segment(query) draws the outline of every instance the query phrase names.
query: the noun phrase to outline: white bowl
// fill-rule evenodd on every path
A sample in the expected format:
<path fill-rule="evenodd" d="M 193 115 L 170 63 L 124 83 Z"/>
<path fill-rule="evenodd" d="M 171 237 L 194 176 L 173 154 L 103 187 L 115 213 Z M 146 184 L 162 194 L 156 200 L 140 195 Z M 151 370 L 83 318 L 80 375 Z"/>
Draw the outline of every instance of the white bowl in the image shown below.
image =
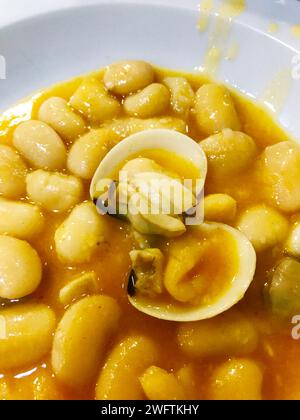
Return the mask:
<path fill-rule="evenodd" d="M 199 0 L 147 0 L 133 1 L 119 0 L 115 1 L 93 0 L 54 0 L 50 2 L 35 2 L 35 9 L 39 11 L 38 3 L 44 3 L 43 10 L 58 8 L 58 10 L 18 21 L 0 28 L 0 53 L 6 60 L 7 80 L 0 80 L 0 108 L 3 110 L 21 98 L 41 88 L 100 67 L 116 60 L 127 58 L 138 58 L 148 60 L 158 65 L 191 71 L 202 66 L 208 46 L 208 39 L 214 28 L 216 17 L 216 10 L 212 12 L 208 31 L 200 33 L 197 28 Z M 296 137 L 300 138 L 299 104 L 300 100 L 300 80 L 292 79 L 291 75 L 300 54 L 300 39 L 293 38 L 290 33 L 291 25 L 295 23 L 300 15 L 300 3 L 295 0 L 248 0 L 249 4 L 245 12 L 233 21 L 226 48 L 239 42 L 239 53 L 234 60 L 222 60 L 216 77 L 222 81 L 229 84 L 245 94 L 262 101 L 268 84 L 272 81 L 276 92 L 276 83 L 290 84 L 289 88 L 280 91 L 281 95 L 282 108 L 277 116 L 281 124 Z M 279 32 L 273 34 L 267 33 L 270 22 L 279 22 Z M 10 9 L 15 9 L 18 1 L 12 3 Z M 285 74 L 284 78 L 277 79 L 280 72 Z M 0 78 L 3 61 L 0 59 Z M 33 2 L 28 0 L 28 10 Z"/>

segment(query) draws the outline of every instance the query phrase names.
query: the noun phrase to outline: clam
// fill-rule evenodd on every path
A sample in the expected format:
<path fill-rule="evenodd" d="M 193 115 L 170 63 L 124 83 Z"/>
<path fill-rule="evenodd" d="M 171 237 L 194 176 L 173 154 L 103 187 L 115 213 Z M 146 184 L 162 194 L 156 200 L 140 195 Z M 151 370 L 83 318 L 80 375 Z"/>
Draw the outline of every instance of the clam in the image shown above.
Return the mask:
<path fill-rule="evenodd" d="M 206 156 L 201 147 L 197 143 L 187 136 L 172 130 L 156 129 L 158 130 L 148 130 L 132 135 L 116 145 L 105 157 L 100 164 L 92 180 L 90 190 L 91 197 L 101 211 L 114 215 L 125 217 L 139 233 L 149 235 L 159 235 L 169 237 L 176 237 L 182 235 L 186 230 L 186 215 L 198 215 L 202 212 L 196 213 L 202 203 L 199 198 L 203 189 L 207 173 L 207 161 Z M 169 161 L 177 161 L 182 161 L 183 174 L 174 167 L 170 168 Z M 109 204 L 111 198 L 117 196 L 118 207 Z M 191 178 L 187 177 L 190 169 Z"/>
<path fill-rule="evenodd" d="M 148 247 L 158 242 L 161 248 L 151 248 L 144 246 L 131 252 L 132 270 L 128 284 L 128 297 L 131 304 L 138 310 L 146 314 L 159 319 L 182 322 L 202 320 L 216 316 L 229 309 L 243 298 L 253 279 L 256 267 L 256 253 L 250 241 L 239 231 L 227 225 L 218 223 L 204 223 L 203 219 L 195 217 L 195 222 L 187 223 L 187 216 L 200 206 L 207 172 L 207 160 L 202 148 L 190 138 L 177 132 L 168 130 L 149 130 L 131 136 L 116 145 L 101 162 L 92 180 L 90 194 L 97 207 L 106 205 L 111 195 L 103 192 L 111 190 L 111 185 L 115 186 L 115 194 L 118 198 L 118 217 L 123 216 L 132 226 L 139 238 L 152 238 L 159 234 L 159 242 L 151 240 Z M 148 185 L 154 180 L 168 187 L 172 185 L 176 193 L 170 194 L 169 188 L 158 188 L 156 184 L 149 190 Z M 188 175 L 187 167 L 192 167 L 193 179 L 197 179 L 198 183 L 187 184 L 183 182 Z M 168 211 L 161 207 L 155 205 L 164 201 L 169 204 Z M 130 199 L 136 195 L 138 200 L 129 203 Z M 151 207 L 149 212 L 149 191 L 151 196 Z M 120 174 L 126 173 L 125 181 Z M 180 171 L 184 167 L 184 177 Z"/>
<path fill-rule="evenodd" d="M 170 241 L 169 247 L 164 254 L 165 262 L 161 261 L 162 257 L 156 250 L 148 249 L 134 252 L 131 256 L 133 266 L 128 285 L 128 294 L 130 302 L 137 310 L 156 318 L 171 321 L 183 322 L 204 320 L 218 315 L 228 310 L 243 298 L 253 279 L 256 267 L 256 253 L 250 241 L 239 231 L 227 225 L 216 223 L 205 223 L 196 227 L 191 227 L 187 233 L 181 237 Z M 162 274 L 162 264 L 164 264 L 164 269 Z M 153 288 L 149 287 L 152 282 Z"/>

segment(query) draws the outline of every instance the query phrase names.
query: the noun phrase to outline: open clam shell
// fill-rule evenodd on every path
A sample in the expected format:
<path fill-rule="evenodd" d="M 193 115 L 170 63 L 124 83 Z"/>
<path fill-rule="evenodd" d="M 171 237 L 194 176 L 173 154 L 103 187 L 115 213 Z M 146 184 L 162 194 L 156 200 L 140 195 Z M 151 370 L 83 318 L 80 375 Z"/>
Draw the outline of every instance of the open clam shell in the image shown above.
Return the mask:
<path fill-rule="evenodd" d="M 146 130 L 130 136 L 116 145 L 104 158 L 96 171 L 91 183 L 90 191 L 91 197 L 95 193 L 98 181 L 104 178 L 109 178 L 116 168 L 118 167 L 130 157 L 144 151 L 153 149 L 162 150 L 176 154 L 191 162 L 195 167 L 199 169 L 199 179 L 206 180 L 207 170 L 207 159 L 205 154 L 201 147 L 193 140 L 189 137 L 176 131 L 164 129 L 155 129 L 153 130 Z"/>
<path fill-rule="evenodd" d="M 183 305 L 175 300 L 169 300 L 165 303 L 155 299 L 151 299 L 139 293 L 134 289 L 135 273 L 131 273 L 128 286 L 128 293 L 131 304 L 138 310 L 146 314 L 156 318 L 170 321 L 183 322 L 197 321 L 211 318 L 220 314 L 231 308 L 243 298 L 253 279 L 256 267 L 256 253 L 250 241 L 239 231 L 227 225 L 216 223 L 205 223 L 198 227 L 193 227 L 193 229 L 199 229 L 203 232 L 207 232 L 215 230 L 223 230 L 229 234 L 236 245 L 237 271 L 231 280 L 227 289 L 208 304 L 190 305 Z M 181 264 L 186 264 L 183 260 Z"/>
<path fill-rule="evenodd" d="M 118 178 L 118 173 L 125 165 L 131 175 L 136 170 L 136 177 L 132 182 L 131 186 L 138 181 L 146 182 L 151 180 L 152 174 L 154 179 L 163 181 L 167 181 L 172 179 L 169 175 L 150 170 L 147 164 L 148 159 L 143 159 L 143 153 L 151 151 L 162 151 L 179 157 L 190 164 L 194 168 L 193 175 L 196 176 L 195 190 L 188 190 L 194 199 L 190 201 L 195 203 L 195 198 L 202 193 L 207 173 L 207 161 L 206 156 L 201 147 L 193 140 L 187 136 L 172 130 L 166 130 L 158 129 L 156 130 L 147 130 L 133 135 L 120 142 L 107 154 L 100 164 L 91 182 L 90 193 L 92 199 L 95 203 L 107 181 Z M 152 214 L 140 212 L 136 217 L 128 214 L 128 219 L 136 230 L 143 234 L 148 234 L 148 233 L 173 237 L 181 235 L 185 230 L 184 223 L 180 220 L 181 213 L 176 220 L 173 214 Z M 187 192 L 188 188 L 181 185 L 180 197 L 183 191 Z M 181 214 L 186 214 L 186 203 L 182 200 L 184 209 Z M 135 168 L 131 168 L 131 160 L 135 164 Z M 179 184 L 178 180 L 174 179 L 173 180 L 174 184 Z M 169 226 L 173 229 L 164 229 L 165 226 Z M 197 206 L 192 205 L 192 209 L 195 210 Z M 159 197 L 159 193 L 157 191 L 155 196 Z M 160 167 L 153 162 L 153 166 Z M 166 197 L 165 191 L 161 194 Z M 121 189 L 121 184 L 119 184 L 119 192 Z M 164 154 L 166 160 L 168 155 Z M 152 198 L 156 201 L 156 197 Z"/>

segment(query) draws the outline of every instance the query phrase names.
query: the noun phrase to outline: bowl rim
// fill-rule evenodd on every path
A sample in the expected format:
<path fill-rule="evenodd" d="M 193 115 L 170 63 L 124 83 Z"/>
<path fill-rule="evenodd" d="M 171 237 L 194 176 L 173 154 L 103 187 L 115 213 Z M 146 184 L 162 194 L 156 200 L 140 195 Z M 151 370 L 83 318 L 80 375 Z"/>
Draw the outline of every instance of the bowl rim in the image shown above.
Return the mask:
<path fill-rule="evenodd" d="M 36 0 L 26 0 L 26 8 L 20 7 L 23 0 L 16 0 L 13 2 L 7 2 L 6 8 L 6 12 L 12 11 L 4 19 L 5 24 L 0 22 L 0 30 L 5 29 L 13 25 L 29 20 L 39 19 L 48 15 L 59 13 L 73 9 L 93 7 L 103 5 L 107 5 L 113 7 L 126 4 L 141 7 L 149 5 L 189 10 L 198 13 L 199 8 L 202 0 L 164 0 L 46 0 L 36 3 Z M 261 27 L 261 24 L 272 17 L 271 11 L 276 14 L 276 23 L 287 24 L 299 24 L 300 20 L 294 19 L 295 13 L 300 11 L 300 2 L 292 0 L 264 0 L 262 9 L 262 4 L 261 0 L 245 0 L 246 4 L 246 8 L 244 12 L 234 20 L 249 26 L 252 30 L 255 29 L 255 24 L 265 32 L 265 26 Z M 290 20 L 282 18 L 282 11 L 287 12 Z M 291 44 L 295 43 L 300 49 L 300 43 L 290 38 Z M 215 0 L 216 6 L 224 0 Z M 280 30 L 275 38 L 281 34 Z M 14 12 L 19 9 L 17 13 Z M 216 14 L 216 12 L 211 13 Z"/>
<path fill-rule="evenodd" d="M 292 25 L 300 24 L 300 20 L 293 17 L 300 13 L 300 1 L 291 0 L 265 0 L 244 0 L 246 4 L 245 10 L 238 16 L 234 19 L 235 23 L 247 27 L 251 30 L 261 33 L 284 46 L 296 54 L 300 54 L 300 38 L 291 36 L 290 30 Z M 50 16 L 54 17 L 59 14 L 78 9 L 86 9 L 96 7 L 101 5 L 114 8 L 125 5 L 138 7 L 141 8 L 149 6 L 186 10 L 190 12 L 199 13 L 200 3 L 205 0 L 170 0 L 46 0 L 37 4 L 44 4 L 44 7 L 37 6 L 36 0 L 27 0 L 26 3 L 34 3 L 34 9 L 29 7 L 22 10 L 21 14 L 14 17 L 10 16 L 6 23 L 0 23 L 0 32 L 5 32 L 25 23 L 30 24 Z M 268 24 L 275 23 L 279 25 L 278 30 L 274 33 L 268 33 Z M 223 0 L 214 0 L 214 10 L 209 14 L 213 16 L 218 16 L 216 9 Z M 24 0 L 15 0 L 14 3 L 8 3 L 7 7 L 15 11 L 17 7 L 15 2 L 21 2 Z M 281 16 L 283 11 L 289 17 L 289 21 Z M 269 13 L 275 13 L 275 16 Z"/>
<path fill-rule="evenodd" d="M 25 0 L 29 7 L 22 7 L 16 15 L 14 11 L 19 8 L 16 3 L 22 4 L 23 0 L 16 0 L 13 2 L 8 2 L 6 6 L 6 12 L 11 9 L 10 18 L 4 23 L 0 24 L 0 32 L 12 29 L 16 26 L 25 23 L 33 23 L 41 19 L 45 19 L 50 15 L 55 16 L 75 9 L 96 7 L 103 5 L 114 8 L 123 5 L 133 6 L 141 8 L 149 6 L 180 9 L 196 13 L 199 13 L 200 4 L 204 0 L 96 0 L 46 0 L 36 3 L 36 0 Z M 300 11 L 300 1 L 292 0 L 263 0 L 245 0 L 246 7 L 242 14 L 234 19 L 236 23 L 249 28 L 253 31 L 259 32 L 288 48 L 295 54 L 300 54 L 300 38 L 292 37 L 290 33 L 290 29 L 293 24 L 299 24 L 300 20 L 294 19 Z M 268 24 L 271 23 L 277 23 L 279 26 L 277 33 L 268 33 Z M 217 16 L 216 8 L 223 0 L 214 0 L 214 10 L 209 14 Z M 290 18 L 289 22 L 281 16 L 283 11 Z M 277 15 L 274 18 L 270 13 L 271 11 Z"/>
<path fill-rule="evenodd" d="M 64 18 L 73 13 L 77 14 L 85 11 L 89 13 L 94 10 L 101 10 L 102 5 L 108 11 L 115 14 L 119 6 L 124 9 L 127 5 L 130 10 L 139 9 L 139 13 L 143 13 L 143 9 L 146 11 L 153 7 L 165 13 L 171 10 L 184 13 L 196 18 L 199 13 L 199 3 L 205 0 L 87 0 L 51 0 L 55 4 L 55 8 L 51 10 L 40 12 L 36 7 L 34 15 L 30 15 L 31 11 L 29 7 L 29 16 L 17 20 L 13 23 L 2 25 L 0 19 L 0 34 L 9 36 L 13 35 L 14 31 L 26 30 L 27 27 L 38 25 L 42 25 L 49 20 L 55 21 L 56 17 Z M 300 1 L 292 0 L 264 0 L 263 4 L 260 0 L 244 0 L 247 5 L 245 11 L 234 19 L 234 25 L 244 31 L 248 31 L 254 34 L 262 36 L 279 47 L 285 49 L 291 56 L 300 56 L 300 38 L 292 37 L 291 32 L 291 25 L 296 23 L 293 16 L 299 16 L 300 5 Z M 295 129 L 289 129 L 283 118 L 280 122 L 277 114 L 277 119 L 279 123 L 290 136 L 295 139 L 300 137 L 300 127 Z M 240 93 L 247 94 L 243 89 L 237 88 L 226 77 L 221 77 L 221 82 Z M 280 29 L 273 34 L 268 31 L 270 23 L 278 23 Z M 225 0 L 214 0 L 215 9 L 211 13 L 212 19 L 216 19 L 217 14 L 216 7 Z M 1 107 L 1 113 L 20 101 L 14 100 L 8 105 Z M 275 9 L 278 17 L 274 20 L 269 17 L 269 13 L 274 11 Z M 191 72 L 198 72 L 199 68 L 196 65 Z M 85 71 L 72 75 L 72 78 L 80 74 L 86 74 Z M 63 77 L 58 80 L 67 80 L 71 78 Z M 217 77 L 212 76 L 212 79 L 220 80 L 219 76 Z M 47 86 L 54 85 L 56 82 L 51 82 Z M 286 11 L 283 15 L 278 14 L 281 11 Z M 27 94 L 20 96 L 26 98 Z M 288 15 L 288 20 L 283 19 Z M 40 89 L 32 89 L 35 92 Z M 25 0 L 14 0 L 20 2 Z M 36 0 L 26 0 L 32 2 Z M 49 4 L 50 0 L 45 0 Z"/>

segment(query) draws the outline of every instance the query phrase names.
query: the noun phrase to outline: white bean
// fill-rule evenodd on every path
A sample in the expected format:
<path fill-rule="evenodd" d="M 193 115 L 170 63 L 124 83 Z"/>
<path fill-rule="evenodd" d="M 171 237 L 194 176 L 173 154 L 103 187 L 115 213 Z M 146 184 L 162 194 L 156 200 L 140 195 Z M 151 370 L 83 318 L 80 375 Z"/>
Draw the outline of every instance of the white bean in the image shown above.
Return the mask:
<path fill-rule="evenodd" d="M 101 161 L 108 152 L 110 148 L 110 142 L 112 139 L 117 137 L 111 130 L 102 128 L 104 129 L 93 130 L 79 138 L 73 145 L 70 150 L 67 163 L 68 169 L 74 174 L 84 179 L 90 180 L 94 174 Z"/>
<path fill-rule="evenodd" d="M 19 155 L 14 149 L 8 146 L 4 145 L 0 145 L 0 196 L 3 195 L 4 197 L 13 199 L 21 197 L 25 192 L 25 177 L 27 172 L 27 168 L 21 157 Z"/>
<path fill-rule="evenodd" d="M 170 373 L 165 370 L 160 368 L 156 366 L 151 366 L 146 370 L 140 378 L 140 381 L 146 396 L 150 400 L 183 400 L 187 399 L 186 393 L 183 387 L 175 376 L 174 373 Z"/>
<path fill-rule="evenodd" d="M 119 113 L 121 109 L 121 105 L 117 99 L 110 95 L 102 83 L 94 77 L 91 77 L 84 80 L 77 90 L 70 99 L 70 105 L 76 110 L 80 112 L 93 124 L 98 124 L 106 120 L 114 119 Z"/>
<path fill-rule="evenodd" d="M 39 285 L 42 277 L 42 266 L 41 261 L 37 253 L 27 242 L 7 236 L 0 236 L 0 297 L 6 299 L 20 299 L 34 292 Z"/>
<path fill-rule="evenodd" d="M 119 141 L 131 135 L 141 131 L 155 129 L 165 129 L 177 131 L 186 134 L 187 132 L 186 122 L 180 118 L 168 117 L 158 117 L 142 120 L 144 119 L 132 118 L 120 118 L 106 124 L 105 123 L 105 127 L 111 129 L 118 137 Z"/>
<path fill-rule="evenodd" d="M 293 213 L 300 210 L 300 147 L 296 142 L 289 141 L 285 141 L 266 148 L 261 157 L 257 173 L 259 181 L 262 187 L 262 191 L 264 199 L 273 206 L 284 212 Z"/>
<path fill-rule="evenodd" d="M 83 187 L 82 183 L 78 178 L 60 173 L 53 173 L 42 170 L 38 170 L 29 174 L 26 179 L 27 188 L 27 192 L 29 199 L 48 211 L 64 212 L 75 206 L 81 199 L 83 192 Z"/>
<path fill-rule="evenodd" d="M 104 355 L 105 351 L 111 337 L 117 328 L 120 315 L 120 310 L 116 301 L 109 297 L 97 295 L 98 296 L 87 297 L 72 305 L 65 313 L 57 328 L 54 338 L 52 354 L 52 364 L 53 370 L 57 378 L 64 383 L 72 387 L 81 387 L 90 384 L 97 374 L 97 371 Z"/>
<path fill-rule="evenodd" d="M 255 159 L 257 152 L 256 144 L 251 137 L 241 132 L 233 131 L 230 129 L 224 129 L 221 133 L 213 135 L 200 142 L 200 144 L 207 156 L 208 160 L 208 175 L 213 179 L 221 180 L 225 177 L 234 176 L 248 169 Z"/>
<path fill-rule="evenodd" d="M 139 378 L 146 369 L 153 364 L 157 363 L 159 359 L 159 350 L 155 342 L 147 337 L 143 336 L 132 336 L 125 339 L 114 347 L 109 356 L 99 376 L 96 388 L 96 399 L 101 400 L 139 400 L 144 398 L 144 393 Z"/>
<path fill-rule="evenodd" d="M 201 132 L 205 135 L 210 135 L 215 134 L 227 128 L 239 131 L 241 128 L 241 124 L 235 108 L 235 106 L 229 90 L 222 86 L 210 83 L 212 84 L 205 84 L 196 92 L 195 108 L 194 110 L 197 124 Z"/>
<path fill-rule="evenodd" d="M 135 92 L 139 90 L 144 88 L 153 82 L 154 78 L 154 72 L 153 67 L 149 64 L 145 62 L 141 61 L 121 61 L 108 66 L 104 76 L 104 82 L 108 90 L 121 95 L 127 95 Z"/>
<path fill-rule="evenodd" d="M 3 371 L 27 366 L 39 361 L 50 350 L 52 342 L 52 335 L 54 331 L 56 321 L 54 312 L 45 305 L 25 304 L 11 307 L 0 311 L 0 370 Z"/>
<path fill-rule="evenodd" d="M 193 104 L 195 97 L 194 91 L 188 81 L 183 77 L 166 77 L 163 82 L 169 89 L 171 93 L 171 107 L 175 113 L 186 117 L 189 111 Z"/>
<path fill-rule="evenodd" d="M 245 355 L 252 353 L 256 349 L 258 342 L 258 335 L 254 325 L 247 317 L 238 312 L 229 311 L 220 316 L 207 320 L 191 323 L 182 324 L 179 328 L 178 335 L 178 343 L 184 353 L 190 357 L 197 357 L 201 358 L 210 357 Z"/>
<path fill-rule="evenodd" d="M 291 230 L 290 230 L 286 245 L 286 249 L 289 254 L 299 259 L 300 255 L 300 223 L 295 223 L 297 224 L 294 224 Z"/>
<path fill-rule="evenodd" d="M 158 83 L 153 83 L 145 88 L 141 91 L 133 95 L 126 98 L 124 102 L 124 110 L 129 116 L 141 118 L 145 119 L 154 117 L 160 115 L 167 110 L 170 104 L 170 93 L 168 89 L 163 85 Z"/>
<path fill-rule="evenodd" d="M 208 398 L 212 400 L 248 400 L 262 400 L 262 393 L 263 375 L 261 367 L 254 361 L 250 359 L 232 359 L 223 363 L 217 368 L 213 372 L 208 389 Z"/>
<path fill-rule="evenodd" d="M 58 97 L 51 97 L 44 102 L 41 106 L 38 113 L 38 119 L 48 124 L 64 139 L 68 141 L 71 141 L 86 131 L 86 127 L 85 123 L 81 117 L 74 112 L 72 110 L 65 99 Z"/>
<path fill-rule="evenodd" d="M 5 199 L 0 199 L 0 234 L 10 235 L 19 238 L 28 240 L 40 233 L 43 229 L 45 224 L 45 220 L 43 215 L 38 207 L 27 203 L 10 201 Z"/>
<path fill-rule="evenodd" d="M 231 223 L 234 219 L 236 215 L 237 207 L 237 202 L 230 196 L 226 194 L 209 194 L 204 199 L 204 214 L 205 220 L 226 223 Z"/>
<path fill-rule="evenodd" d="M 65 263 L 78 264 L 90 261 L 97 248 L 104 240 L 103 234 L 104 228 L 104 217 L 99 215 L 94 205 L 90 202 L 85 202 L 75 207 L 69 216 L 56 231 L 55 236 L 55 241 L 56 251 L 60 259 Z"/>
<path fill-rule="evenodd" d="M 91 294 L 95 294 L 97 290 L 97 277 L 95 272 L 91 271 L 82 274 L 72 280 L 68 283 L 60 290 L 59 295 L 59 299 L 61 303 L 65 306 L 70 304 L 83 297 Z"/>
<path fill-rule="evenodd" d="M 34 167 L 51 170 L 60 169 L 64 167 L 66 160 L 66 149 L 64 144 L 56 132 L 48 125 L 40 121 L 31 120 L 22 123 L 15 129 L 13 137 L 13 143 L 16 148 Z"/>
<path fill-rule="evenodd" d="M 258 205 L 249 208 L 241 214 L 236 227 L 249 238 L 258 253 L 272 247 L 281 242 L 287 237 L 289 225 L 287 219 L 278 212 L 270 207 L 263 205 Z"/>

